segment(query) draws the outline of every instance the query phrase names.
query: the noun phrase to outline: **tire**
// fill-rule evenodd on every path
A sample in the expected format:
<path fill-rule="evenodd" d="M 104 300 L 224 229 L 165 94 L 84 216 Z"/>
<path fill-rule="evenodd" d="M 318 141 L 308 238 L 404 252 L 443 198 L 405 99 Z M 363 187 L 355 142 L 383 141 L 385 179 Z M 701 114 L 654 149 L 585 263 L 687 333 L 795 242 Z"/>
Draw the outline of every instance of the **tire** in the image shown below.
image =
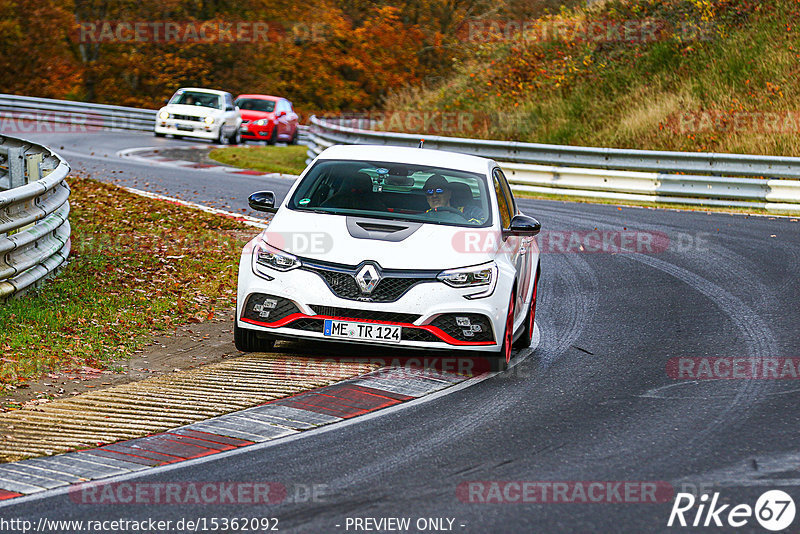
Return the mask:
<path fill-rule="evenodd" d="M 159 137 L 162 138 L 166 136 L 166 134 L 157 132 L 154 132 L 155 137 Z"/>
<path fill-rule="evenodd" d="M 536 276 L 534 284 L 530 308 L 526 317 L 524 329 L 522 334 L 518 340 L 514 344 L 514 348 L 521 349 L 529 348 L 532 342 L 532 338 L 534 331 L 536 304 L 536 302 L 538 283 L 541 270 L 540 266 L 537 267 Z"/>
<path fill-rule="evenodd" d="M 216 140 L 217 144 L 223 145 L 227 144 L 228 139 L 225 137 L 222 125 L 220 125 L 218 135 Z"/>
<path fill-rule="evenodd" d="M 232 145 L 237 145 L 241 143 L 242 142 L 240 130 L 237 128 L 233 135 L 229 138 L 229 143 Z"/>
<path fill-rule="evenodd" d="M 290 145 L 297 145 L 298 143 L 298 132 L 296 128 L 290 141 L 289 142 Z"/>
<path fill-rule="evenodd" d="M 259 337 L 257 332 L 247 329 L 241 328 L 234 321 L 234 340 L 237 350 L 244 352 L 268 352 L 273 349 L 275 341 L 272 339 Z"/>
<path fill-rule="evenodd" d="M 515 308 L 516 290 L 512 290 L 507 316 L 505 329 L 503 335 L 503 342 L 500 353 L 497 358 L 498 362 L 498 370 L 502 371 L 508 368 L 513 347 L 513 337 L 514 333 L 513 328 Z"/>
<path fill-rule="evenodd" d="M 274 126 L 269 139 L 266 141 L 267 145 L 271 146 L 276 144 L 278 132 L 277 126 Z"/>

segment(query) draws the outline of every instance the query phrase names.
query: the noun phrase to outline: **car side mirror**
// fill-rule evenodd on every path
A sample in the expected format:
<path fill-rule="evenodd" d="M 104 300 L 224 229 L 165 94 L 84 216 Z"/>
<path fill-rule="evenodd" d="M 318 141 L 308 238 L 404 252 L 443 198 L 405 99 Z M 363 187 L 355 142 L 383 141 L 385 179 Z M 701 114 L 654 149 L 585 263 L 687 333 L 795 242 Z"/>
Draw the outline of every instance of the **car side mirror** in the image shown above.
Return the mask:
<path fill-rule="evenodd" d="M 282 117 L 286 115 L 286 112 L 284 111 L 279 111 L 278 113 L 277 111 L 276 117 Z"/>
<path fill-rule="evenodd" d="M 170 98 L 166 98 L 164 101 L 164 104 L 165 106 L 169 104 L 171 99 Z"/>
<path fill-rule="evenodd" d="M 275 207 L 275 196 L 273 192 L 269 191 L 259 191 L 250 195 L 248 199 L 249 205 L 253 210 L 274 213 L 279 210 Z"/>
<path fill-rule="evenodd" d="M 513 217 L 508 228 L 503 231 L 504 236 L 508 235 L 525 236 L 536 236 L 541 230 L 541 223 L 535 219 L 526 215 L 518 214 Z"/>

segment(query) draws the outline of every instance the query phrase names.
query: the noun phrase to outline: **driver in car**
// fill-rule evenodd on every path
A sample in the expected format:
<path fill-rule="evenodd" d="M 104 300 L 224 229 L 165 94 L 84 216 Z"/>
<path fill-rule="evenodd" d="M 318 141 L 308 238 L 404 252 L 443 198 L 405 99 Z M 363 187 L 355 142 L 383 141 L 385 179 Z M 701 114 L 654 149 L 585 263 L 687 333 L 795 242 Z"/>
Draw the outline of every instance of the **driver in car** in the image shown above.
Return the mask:
<path fill-rule="evenodd" d="M 472 208 L 467 213 L 464 207 L 456 207 L 451 204 L 452 194 L 453 193 L 451 184 L 440 174 L 433 174 L 427 179 L 423 188 L 430 208 L 426 213 L 441 211 L 452 212 L 457 213 L 465 218 L 470 223 L 481 223 L 481 215 L 473 212 Z"/>

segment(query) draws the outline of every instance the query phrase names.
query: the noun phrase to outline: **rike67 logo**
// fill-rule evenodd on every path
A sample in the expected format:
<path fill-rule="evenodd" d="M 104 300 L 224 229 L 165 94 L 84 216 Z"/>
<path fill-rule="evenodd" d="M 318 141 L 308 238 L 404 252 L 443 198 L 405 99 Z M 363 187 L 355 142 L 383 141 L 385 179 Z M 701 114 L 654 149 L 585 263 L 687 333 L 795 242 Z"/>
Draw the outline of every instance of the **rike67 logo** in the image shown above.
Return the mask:
<path fill-rule="evenodd" d="M 794 520 L 796 511 L 794 502 L 791 496 L 780 490 L 770 490 L 760 496 L 753 507 L 747 504 L 719 504 L 719 493 L 715 492 L 710 499 L 708 494 L 702 494 L 697 500 L 692 493 L 678 493 L 671 511 L 667 526 L 718 527 L 728 526 L 736 528 L 748 525 L 753 518 L 764 528 L 771 531 L 781 531 L 789 527 Z"/>

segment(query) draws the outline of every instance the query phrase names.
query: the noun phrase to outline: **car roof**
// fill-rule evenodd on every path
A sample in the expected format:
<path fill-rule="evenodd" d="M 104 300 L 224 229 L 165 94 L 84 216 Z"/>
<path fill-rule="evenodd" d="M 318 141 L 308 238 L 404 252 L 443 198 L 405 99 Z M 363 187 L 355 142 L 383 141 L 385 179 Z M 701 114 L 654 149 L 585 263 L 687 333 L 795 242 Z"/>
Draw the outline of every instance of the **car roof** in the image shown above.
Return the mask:
<path fill-rule="evenodd" d="M 282 97 L 278 97 L 269 95 L 257 94 L 242 94 L 236 97 L 237 99 L 242 98 L 246 98 L 266 100 L 272 100 L 276 101 L 282 99 Z"/>
<path fill-rule="evenodd" d="M 220 95 L 224 95 L 229 92 L 225 91 L 211 89 L 192 87 L 183 87 L 177 90 L 180 91 L 191 91 L 202 92 Z"/>
<path fill-rule="evenodd" d="M 318 159 L 383 161 L 394 163 L 410 163 L 487 174 L 496 163 L 490 159 L 453 152 L 429 149 L 378 145 L 334 145 L 321 152 Z"/>

